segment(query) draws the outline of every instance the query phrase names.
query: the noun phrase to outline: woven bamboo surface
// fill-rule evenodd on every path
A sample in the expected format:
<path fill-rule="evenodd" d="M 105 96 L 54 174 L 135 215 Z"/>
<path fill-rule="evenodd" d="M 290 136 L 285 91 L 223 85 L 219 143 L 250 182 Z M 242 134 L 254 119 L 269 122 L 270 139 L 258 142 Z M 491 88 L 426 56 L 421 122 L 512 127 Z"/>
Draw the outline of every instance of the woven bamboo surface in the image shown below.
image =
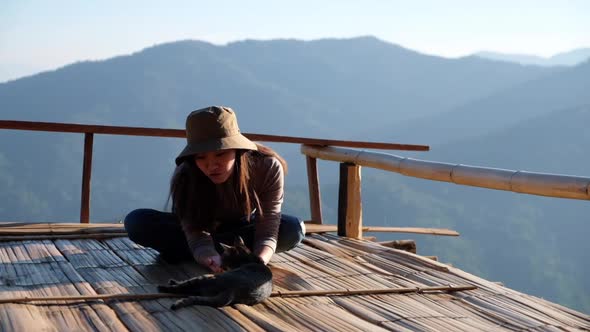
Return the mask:
<path fill-rule="evenodd" d="M 108 301 L 96 300 L 73 302 L 60 301 L 0 304 L 0 331 L 153 331 L 158 330 L 175 331 L 218 330 L 241 331 L 316 331 L 320 330 L 343 331 L 394 331 L 417 330 L 428 331 L 521 330 L 590 330 L 590 316 L 575 311 L 550 302 L 509 289 L 454 268 L 417 255 L 385 247 L 373 242 L 340 238 L 334 235 L 309 235 L 302 245 L 288 252 L 275 255 L 270 263 L 274 273 L 275 291 L 348 289 L 352 290 L 467 285 L 478 286 L 475 290 L 452 292 L 336 296 L 274 297 L 252 307 L 240 305 L 219 309 L 195 306 L 174 312 L 168 309 L 174 298 L 142 300 Z M 0 298 L 95 295 L 132 293 L 137 294 L 155 293 L 157 284 L 164 283 L 170 278 L 182 279 L 206 272 L 192 262 L 171 265 L 161 260 L 155 251 L 137 245 L 124 236 L 98 239 L 44 239 L 0 242 Z"/>

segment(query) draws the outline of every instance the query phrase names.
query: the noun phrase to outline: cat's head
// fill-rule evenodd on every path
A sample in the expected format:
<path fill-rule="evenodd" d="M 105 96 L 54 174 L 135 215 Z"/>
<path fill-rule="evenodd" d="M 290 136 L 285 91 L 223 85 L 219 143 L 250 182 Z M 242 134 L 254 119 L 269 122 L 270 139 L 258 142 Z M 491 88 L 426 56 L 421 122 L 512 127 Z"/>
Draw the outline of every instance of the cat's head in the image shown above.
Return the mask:
<path fill-rule="evenodd" d="M 244 243 L 241 237 L 237 236 L 234 241 L 233 246 L 229 246 L 222 243 L 219 243 L 223 250 L 221 257 L 221 267 L 225 270 L 229 270 L 237 268 L 245 264 L 252 263 L 262 263 L 262 261 L 257 255 L 253 254 L 250 250 Z"/>

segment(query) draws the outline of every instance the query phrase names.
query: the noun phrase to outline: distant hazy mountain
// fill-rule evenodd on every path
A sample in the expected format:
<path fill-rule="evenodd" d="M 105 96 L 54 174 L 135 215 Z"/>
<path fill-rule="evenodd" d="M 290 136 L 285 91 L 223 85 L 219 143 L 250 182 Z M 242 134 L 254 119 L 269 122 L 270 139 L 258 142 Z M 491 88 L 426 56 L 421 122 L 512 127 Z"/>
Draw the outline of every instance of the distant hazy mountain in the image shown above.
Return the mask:
<path fill-rule="evenodd" d="M 434 115 L 374 129 L 373 133 L 390 133 L 382 137 L 412 142 L 435 145 L 444 144 L 451 141 L 480 136 L 507 127 L 511 126 L 528 119 L 562 109 L 570 109 L 582 106 L 590 105 L 590 94 L 587 89 L 590 84 L 590 60 L 577 66 L 501 90 L 484 98 L 463 105 L 454 110 Z"/>
<path fill-rule="evenodd" d="M 521 54 L 509 54 L 485 51 L 479 52 L 474 55 L 482 58 L 507 62 L 517 63 L 525 65 L 552 66 L 573 66 L 582 63 L 590 58 L 590 48 L 580 48 L 582 49 L 577 49 L 567 52 L 560 53 L 548 58 L 531 55 Z"/>
<path fill-rule="evenodd" d="M 508 127 L 504 127 L 488 134 L 462 140 L 439 146 L 431 151 L 427 156 L 448 161 L 455 161 L 459 160 L 464 163 L 483 164 L 493 167 L 499 167 L 551 173 L 561 173 L 586 176 L 590 176 L 590 171 L 587 166 L 590 161 L 590 156 L 584 147 L 585 143 L 590 143 L 590 131 L 584 129 L 590 122 L 590 103 L 567 109 L 562 109 L 530 118 Z"/>
<path fill-rule="evenodd" d="M 322 105 L 325 123 L 339 123 L 339 130 L 356 131 L 357 121 L 349 121 L 355 127 L 346 127 L 347 122 L 344 116 L 362 113 L 365 125 L 382 124 L 385 119 L 394 118 L 398 121 L 436 113 L 452 108 L 510 85 L 524 82 L 549 74 L 553 71 L 534 71 L 514 65 L 498 64 L 476 58 L 448 59 L 421 54 L 371 37 L 364 37 L 350 40 L 329 39 L 303 43 L 292 40 L 276 41 L 272 43 L 249 41 L 229 45 L 230 53 L 240 54 L 234 60 L 252 71 L 255 75 Z"/>
<path fill-rule="evenodd" d="M 450 59 L 424 55 L 371 37 L 362 37 L 345 40 L 331 39 L 308 42 L 289 40 L 236 42 L 223 47 L 195 41 L 178 42 L 152 47 L 132 55 L 117 57 L 106 61 L 77 63 L 52 72 L 47 72 L 20 80 L 0 84 L 0 107 L 7 111 L 3 116 L 24 119 L 95 122 L 144 125 L 159 125 L 172 123 L 181 124 L 187 111 L 202 105 L 221 103 L 232 105 L 243 114 L 248 127 L 257 130 L 297 133 L 301 132 L 333 134 L 325 131 L 338 122 L 337 132 L 356 130 L 357 122 L 346 117 L 365 113 L 363 126 L 372 127 L 389 118 L 399 121 L 442 112 L 489 95 L 496 91 L 559 71 L 551 68 L 527 68 L 512 64 L 491 62 L 474 57 Z M 37 102 L 50 109 L 59 108 L 60 112 L 44 112 L 37 109 Z M 270 129 L 265 123 L 276 123 Z M 255 119 L 264 114 L 266 120 Z M 282 121 L 273 118 L 280 114 Z M 35 91 L 34 98 L 30 98 L 31 91 Z M 292 117 L 298 121 L 286 121 Z"/>
<path fill-rule="evenodd" d="M 42 69 L 36 66 L 22 64 L 12 63 L 2 63 L 0 66 L 0 83 L 7 82 L 5 81 L 13 80 L 34 74 L 40 72 Z"/>

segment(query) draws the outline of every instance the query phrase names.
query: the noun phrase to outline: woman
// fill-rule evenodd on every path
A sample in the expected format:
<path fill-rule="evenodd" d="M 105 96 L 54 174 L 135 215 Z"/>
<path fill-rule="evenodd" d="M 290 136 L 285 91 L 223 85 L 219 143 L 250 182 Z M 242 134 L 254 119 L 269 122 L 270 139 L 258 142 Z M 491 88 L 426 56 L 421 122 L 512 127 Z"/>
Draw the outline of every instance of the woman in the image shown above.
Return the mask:
<path fill-rule="evenodd" d="M 191 257 L 214 272 L 221 272 L 217 242 L 232 244 L 235 236 L 240 235 L 247 245 L 267 264 L 274 253 L 288 250 L 300 243 L 304 236 L 304 225 L 298 218 L 282 214 L 284 174 L 287 169 L 285 161 L 271 149 L 252 142 L 240 133 L 235 114 L 230 108 L 214 106 L 192 112 L 186 119 L 187 145 L 176 159 L 176 168 L 171 180 L 170 195 L 172 199 L 172 214 L 149 209 L 134 210 L 125 217 L 125 227 L 131 240 L 144 246 L 153 248 L 160 252 L 165 260 L 173 262 Z"/>

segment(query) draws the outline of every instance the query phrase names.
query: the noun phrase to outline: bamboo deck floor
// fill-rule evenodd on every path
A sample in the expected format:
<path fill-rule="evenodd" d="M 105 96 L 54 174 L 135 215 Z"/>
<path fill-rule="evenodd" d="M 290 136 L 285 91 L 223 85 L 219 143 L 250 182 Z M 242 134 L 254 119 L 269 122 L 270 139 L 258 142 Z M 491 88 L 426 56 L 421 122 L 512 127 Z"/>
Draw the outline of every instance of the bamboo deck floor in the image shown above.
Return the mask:
<path fill-rule="evenodd" d="M 168 309 L 175 299 L 65 301 L 17 303 L 0 303 L 0 331 L 204 331 L 213 330 L 244 331 L 316 331 L 320 330 L 341 331 L 475 331 L 553 331 L 590 330 L 590 316 L 538 298 L 518 292 L 451 267 L 414 254 L 385 247 L 373 242 L 343 238 L 327 234 L 309 234 L 301 245 L 291 251 L 274 255 L 270 264 L 274 273 L 275 291 L 300 290 L 366 289 L 460 285 L 475 285 L 478 289 L 449 293 L 445 292 L 340 296 L 274 297 L 254 306 L 237 305 L 220 309 L 196 306 L 174 311 Z M 0 244 L 0 299 L 23 297 L 69 296 L 132 293 L 136 294 L 155 293 L 157 284 L 164 283 L 170 278 L 183 279 L 206 272 L 194 263 L 169 264 L 161 260 L 154 250 L 137 245 L 124 236 L 76 239 L 56 237 L 72 235 L 55 224 L 52 231 L 39 230 L 38 236 L 49 236 L 49 239 L 3 240 Z"/>

